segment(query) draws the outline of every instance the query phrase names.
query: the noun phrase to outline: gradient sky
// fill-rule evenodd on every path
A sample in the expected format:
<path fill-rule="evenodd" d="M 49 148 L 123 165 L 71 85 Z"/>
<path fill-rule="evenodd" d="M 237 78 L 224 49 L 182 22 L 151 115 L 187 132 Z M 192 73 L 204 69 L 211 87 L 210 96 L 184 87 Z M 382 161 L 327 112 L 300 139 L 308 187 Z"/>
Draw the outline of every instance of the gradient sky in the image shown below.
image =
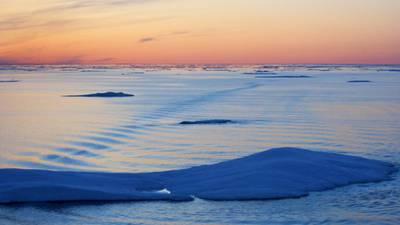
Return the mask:
<path fill-rule="evenodd" d="M 400 64 L 400 0 L 394 0 L 162 0 L 0 0 L 0 64 L 101 64 L 124 63 L 238 63 L 242 64 L 259 63 L 394 63 Z"/>

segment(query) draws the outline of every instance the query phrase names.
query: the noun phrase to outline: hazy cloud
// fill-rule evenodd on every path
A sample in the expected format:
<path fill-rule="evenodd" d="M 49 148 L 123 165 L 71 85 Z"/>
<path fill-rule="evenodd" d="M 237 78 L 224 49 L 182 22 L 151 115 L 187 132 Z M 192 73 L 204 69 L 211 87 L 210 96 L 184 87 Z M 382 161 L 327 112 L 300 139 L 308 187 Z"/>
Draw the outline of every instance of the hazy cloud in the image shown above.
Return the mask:
<path fill-rule="evenodd" d="M 94 61 L 102 63 L 109 62 L 115 60 L 115 58 L 114 58 L 108 57 L 110 58 L 105 58 L 97 59 Z"/>
<path fill-rule="evenodd" d="M 66 25 L 71 24 L 77 20 L 67 19 L 63 19 L 47 21 L 38 21 L 26 20 L 22 18 L 11 18 L 7 20 L 0 21 L 0 31 L 9 31 L 22 29 L 31 28 L 44 27 L 48 28 L 53 27 L 62 27 Z"/>
<path fill-rule="evenodd" d="M 142 38 L 137 42 L 142 43 L 154 41 L 157 39 L 153 37 L 144 37 L 146 38 Z"/>
<path fill-rule="evenodd" d="M 143 43 L 150 42 L 161 39 L 161 38 L 165 37 L 174 36 L 185 35 L 191 33 L 188 31 L 175 31 L 165 34 L 161 34 L 156 36 L 150 37 L 145 37 L 138 40 L 139 43 Z"/>
<path fill-rule="evenodd" d="M 0 19 L 0 30 L 12 30 L 36 27 L 50 27 L 63 26 L 69 23 L 75 22 L 78 19 L 70 19 L 72 18 L 65 19 L 65 17 L 61 19 L 56 17 L 61 13 L 66 14 L 71 11 L 85 9 L 97 10 L 101 9 L 106 11 L 112 6 L 127 6 L 131 5 L 148 3 L 157 1 L 159 0 L 71 0 L 69 1 L 59 1 L 49 6 L 27 13 L 17 14 L 11 17 L 4 19 Z M 43 20 L 43 16 L 48 16 L 49 18 Z"/>
<path fill-rule="evenodd" d="M 119 11 L 127 7 L 141 4 L 145 4 L 160 1 L 158 0 L 73 0 L 65 1 L 57 0 L 50 4 L 44 5 L 38 9 L 30 12 L 26 12 L 16 13 L 12 15 L 4 16 L 0 13 L 0 42 L 0 48 L 12 45 L 23 43 L 38 38 L 49 35 L 57 34 L 59 32 L 69 32 L 73 30 L 86 29 L 90 29 L 105 26 L 116 26 L 129 24 L 130 25 L 160 21 L 168 20 L 174 17 L 162 15 L 152 16 L 144 15 L 132 17 L 125 11 Z M 115 13 L 119 13 L 119 17 L 115 17 Z"/>
<path fill-rule="evenodd" d="M 175 32 L 171 32 L 170 35 L 183 35 L 191 33 L 188 31 L 173 31 Z"/>
<path fill-rule="evenodd" d="M 63 1 L 58 1 L 54 4 L 51 6 L 46 7 L 33 12 L 33 14 L 40 14 L 53 13 L 61 11 L 65 12 L 66 11 L 77 10 L 87 8 L 94 8 L 102 6 L 102 7 L 119 6 L 127 6 L 131 5 L 149 3 L 158 1 L 160 0 L 71 0 L 67 1 L 61 0 Z"/>

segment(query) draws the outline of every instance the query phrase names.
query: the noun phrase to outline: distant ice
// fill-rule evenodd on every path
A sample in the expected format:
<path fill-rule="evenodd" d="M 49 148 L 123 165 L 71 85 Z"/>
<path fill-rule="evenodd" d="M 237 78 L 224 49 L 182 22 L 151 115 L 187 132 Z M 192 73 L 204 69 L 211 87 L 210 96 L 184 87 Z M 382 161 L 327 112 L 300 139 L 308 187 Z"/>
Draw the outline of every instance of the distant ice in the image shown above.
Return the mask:
<path fill-rule="evenodd" d="M 198 166 L 187 169 L 150 173 L 107 173 L 85 172 L 59 172 L 44 170 L 0 169 L 0 203 L 58 201 L 83 201 L 100 200 L 104 201 L 129 200 L 160 200 L 183 201 L 191 200 L 195 197 L 210 200 L 255 200 L 289 198 L 305 196 L 314 191 L 321 191 L 355 183 L 376 182 L 388 179 L 396 169 L 393 165 L 385 162 L 345 155 L 294 148 L 278 148 L 248 156 L 211 165 Z"/>
<path fill-rule="evenodd" d="M 255 78 L 310 78 L 313 76 L 301 75 L 281 75 L 277 76 L 255 76 Z"/>
<path fill-rule="evenodd" d="M 213 65 L 215 66 L 205 66 L 201 68 L 205 71 L 223 72 L 233 72 L 230 68 L 223 66 Z"/>
<path fill-rule="evenodd" d="M 95 93 L 91 94 L 75 95 L 65 95 L 62 97 L 130 97 L 135 96 L 131 94 L 127 94 L 122 92 L 105 92 L 103 93 Z"/>
<path fill-rule="evenodd" d="M 372 81 L 369 80 L 351 80 L 346 82 L 350 83 L 368 83 Z"/>
<path fill-rule="evenodd" d="M 197 125 L 195 124 L 203 125 L 218 124 L 222 124 L 235 123 L 235 121 L 226 119 L 211 119 L 209 120 L 188 121 L 183 121 L 178 124 L 183 125 Z"/>
<path fill-rule="evenodd" d="M 400 72 L 400 69 L 380 69 L 376 71 L 383 72 Z"/>
<path fill-rule="evenodd" d="M 125 75 L 138 74 L 145 74 L 145 72 L 141 71 L 135 71 L 131 72 L 123 73 L 120 75 Z"/>
<path fill-rule="evenodd" d="M 266 74 L 273 75 L 277 73 L 273 72 L 272 72 L 268 70 L 257 70 L 253 72 L 245 72 L 242 74 L 253 75 L 261 75 Z"/>
<path fill-rule="evenodd" d="M 107 72 L 105 70 L 101 70 L 91 69 L 83 69 L 85 70 L 80 70 L 80 72 Z"/>
<path fill-rule="evenodd" d="M 0 83 L 10 83 L 21 82 L 19 80 L 0 80 Z"/>

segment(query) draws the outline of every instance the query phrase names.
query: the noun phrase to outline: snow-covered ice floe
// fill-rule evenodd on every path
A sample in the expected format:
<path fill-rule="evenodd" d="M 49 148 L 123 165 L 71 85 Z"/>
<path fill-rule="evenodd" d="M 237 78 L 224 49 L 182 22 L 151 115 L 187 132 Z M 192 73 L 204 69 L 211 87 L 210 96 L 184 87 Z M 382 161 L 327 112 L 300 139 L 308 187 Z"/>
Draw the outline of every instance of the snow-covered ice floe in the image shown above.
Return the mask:
<path fill-rule="evenodd" d="M 113 201 L 158 200 L 181 201 L 193 200 L 193 197 L 211 200 L 260 200 L 302 197 L 313 191 L 321 191 L 356 183 L 377 182 L 389 179 L 396 168 L 390 163 L 334 153 L 320 152 L 294 148 L 276 148 L 241 158 L 210 165 L 204 165 L 185 169 L 162 172 L 146 173 L 111 173 L 89 172 L 70 172 L 18 169 L 0 169 L 0 203 L 56 201 Z"/>

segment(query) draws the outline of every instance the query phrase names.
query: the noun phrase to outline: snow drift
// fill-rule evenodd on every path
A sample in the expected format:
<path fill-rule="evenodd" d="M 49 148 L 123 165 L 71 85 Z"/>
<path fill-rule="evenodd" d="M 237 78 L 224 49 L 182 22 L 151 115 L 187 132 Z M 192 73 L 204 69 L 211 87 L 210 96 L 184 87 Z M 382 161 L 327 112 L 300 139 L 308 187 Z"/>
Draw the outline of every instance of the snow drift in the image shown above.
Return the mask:
<path fill-rule="evenodd" d="M 129 200 L 160 200 L 183 201 L 190 200 L 194 197 L 211 200 L 255 200 L 289 198 L 304 196 L 313 191 L 320 191 L 355 183 L 376 182 L 388 179 L 390 174 L 396 170 L 392 164 L 384 162 L 357 157 L 331 153 L 311 151 L 297 148 L 276 148 L 241 158 L 210 165 L 205 165 L 186 169 L 163 172 L 147 173 L 108 173 L 86 172 L 60 172 L 40 170 L 0 169 L 0 203 L 54 201 L 79 201 L 100 200 L 104 201 Z"/>

